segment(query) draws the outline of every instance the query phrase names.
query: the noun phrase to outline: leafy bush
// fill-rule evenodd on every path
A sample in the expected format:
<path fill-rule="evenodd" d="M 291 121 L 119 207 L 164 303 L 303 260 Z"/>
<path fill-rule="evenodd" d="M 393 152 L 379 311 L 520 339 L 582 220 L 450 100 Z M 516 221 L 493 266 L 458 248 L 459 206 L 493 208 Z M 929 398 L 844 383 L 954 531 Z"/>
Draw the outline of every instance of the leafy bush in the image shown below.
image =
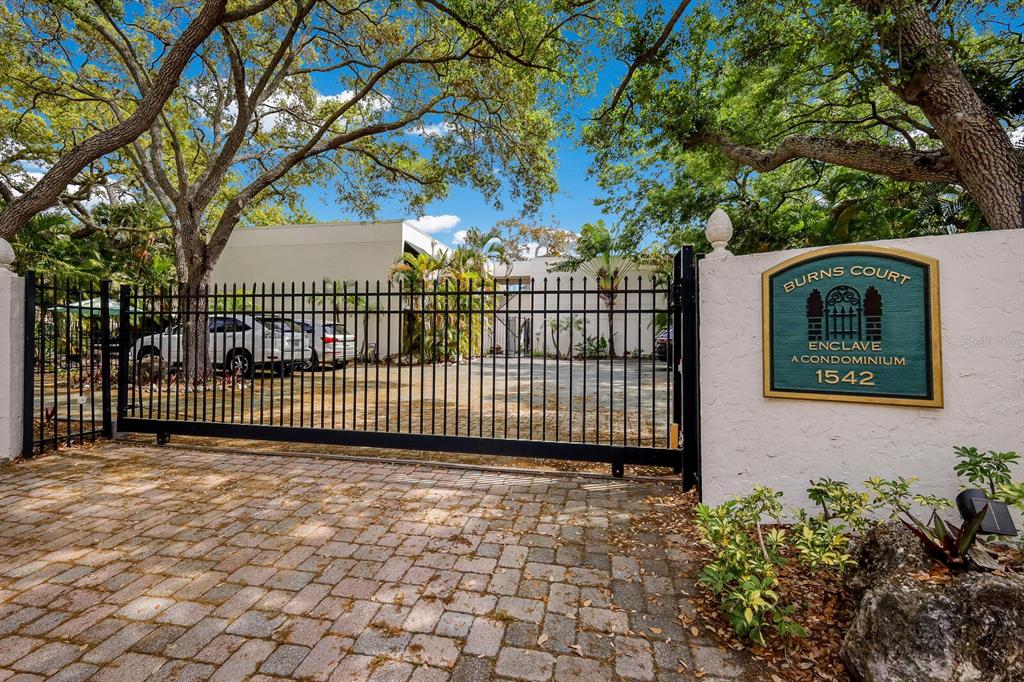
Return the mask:
<path fill-rule="evenodd" d="M 822 508 L 822 518 L 827 521 L 838 519 L 851 528 L 859 531 L 865 529 L 871 522 L 863 515 L 870 510 L 870 497 L 867 493 L 853 491 L 846 482 L 833 480 L 826 477 L 811 482 L 811 486 L 807 491 L 808 497 Z"/>
<path fill-rule="evenodd" d="M 854 563 L 849 553 L 849 538 L 846 524 L 831 522 L 823 517 L 811 517 L 801 510 L 797 514 L 798 524 L 794 530 L 792 544 L 797 551 L 800 562 L 811 569 L 832 568 L 843 570 Z"/>
<path fill-rule="evenodd" d="M 701 570 L 699 581 L 719 597 L 722 609 L 736 633 L 764 645 L 766 630 L 782 637 L 806 635 L 804 627 L 793 619 L 795 605 L 782 603 L 777 592 L 779 570 L 785 564 L 784 551 L 788 547 L 794 550 L 800 562 L 811 567 L 823 566 L 841 569 L 851 562 L 845 550 L 848 543 L 842 527 L 821 517 L 809 518 L 803 513 L 795 535 L 779 527 L 764 528 L 767 519 L 775 526 L 783 522 L 782 493 L 757 485 L 750 495 L 725 502 L 715 507 L 701 504 L 697 508 L 697 522 L 705 545 L 715 553 L 715 559 Z"/>
<path fill-rule="evenodd" d="M 720 598 L 722 609 L 735 631 L 759 643 L 764 644 L 763 628 L 774 623 L 776 613 L 786 615 L 787 606 L 780 604 L 775 587 L 777 583 L 777 570 L 782 560 L 778 550 L 782 541 L 783 531 L 772 531 L 765 536 L 761 527 L 761 515 L 781 510 L 775 491 L 757 486 L 752 494 L 714 507 L 699 505 L 697 510 L 698 522 L 705 544 L 716 553 L 716 560 L 704 567 L 698 579 Z"/>
<path fill-rule="evenodd" d="M 577 344 L 575 348 L 575 353 L 576 357 L 590 359 L 606 357 L 608 353 L 608 343 L 607 338 L 587 336 L 584 340 Z"/>
<path fill-rule="evenodd" d="M 1011 483 L 1000 484 L 997 490 L 997 498 L 1009 505 L 1014 506 L 1024 515 L 1024 482 L 1013 482 Z"/>
<path fill-rule="evenodd" d="M 916 478 L 881 479 L 876 477 L 864 482 L 869 492 L 852 490 L 846 482 L 823 478 L 811 482 L 807 496 L 822 509 L 818 516 L 799 509 L 790 520 L 784 517 L 780 492 L 757 485 L 751 494 L 715 506 L 697 505 L 697 525 L 704 543 L 714 554 L 714 559 L 702 569 L 698 580 L 719 598 L 722 610 L 737 633 L 763 645 L 766 635 L 773 632 L 780 637 L 805 635 L 805 628 L 793 618 L 795 606 L 784 603 L 779 594 L 779 575 L 788 555 L 809 569 L 841 572 L 854 563 L 849 553 L 850 535 L 864 533 L 874 522 L 865 516 L 876 509 L 888 509 L 891 517 L 900 521 L 919 538 L 930 556 L 952 568 L 963 568 L 974 564 L 991 567 L 992 559 L 978 541 L 978 532 L 987 508 L 959 527 L 944 520 L 939 511 L 953 506 L 948 499 L 912 492 Z M 956 447 L 956 473 L 975 485 L 988 487 L 992 497 L 1016 506 L 1024 513 L 1024 483 L 1013 482 L 1010 468 L 1020 460 L 1015 452 L 979 452 L 973 447 Z M 931 510 L 925 523 L 914 512 L 916 506 Z M 790 529 L 780 528 L 789 520 Z"/>
<path fill-rule="evenodd" d="M 966 478 L 973 484 L 980 487 L 987 485 L 990 495 L 997 496 L 1000 486 L 1010 485 L 1012 481 L 1010 466 L 1016 464 L 1020 458 L 1018 454 L 1012 451 L 1004 452 L 989 451 L 984 453 L 979 453 L 976 447 L 955 446 L 954 450 L 959 460 L 954 469 L 957 475 Z"/>

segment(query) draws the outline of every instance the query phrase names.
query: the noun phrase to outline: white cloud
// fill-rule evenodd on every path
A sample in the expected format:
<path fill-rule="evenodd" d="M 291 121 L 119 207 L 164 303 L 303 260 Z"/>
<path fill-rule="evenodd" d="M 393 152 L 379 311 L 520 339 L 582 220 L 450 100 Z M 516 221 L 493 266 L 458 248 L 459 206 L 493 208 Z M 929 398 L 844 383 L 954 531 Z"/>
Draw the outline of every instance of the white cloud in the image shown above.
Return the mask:
<path fill-rule="evenodd" d="M 265 132 L 272 130 L 280 124 L 293 121 L 293 116 L 285 110 L 300 108 L 298 96 L 293 93 L 282 93 L 278 92 L 268 98 L 260 113 L 260 128 Z M 349 112 L 343 118 L 343 122 L 359 122 L 373 114 L 388 111 L 392 104 L 387 97 L 371 91 Z M 327 106 L 332 111 L 354 97 L 356 93 L 352 90 L 345 90 L 336 94 L 326 95 L 316 91 L 316 106 L 318 110 Z"/>
<path fill-rule="evenodd" d="M 1024 126 L 1010 132 L 1009 136 L 1012 143 L 1016 146 L 1024 146 Z"/>
<path fill-rule="evenodd" d="M 467 230 L 459 230 L 454 233 L 451 241 L 455 244 L 465 244 L 465 238 L 467 234 Z"/>
<path fill-rule="evenodd" d="M 445 136 L 454 130 L 454 125 L 443 120 L 442 122 L 429 124 L 421 124 L 408 130 L 409 135 L 428 137 L 441 136 Z"/>
<path fill-rule="evenodd" d="M 451 229 L 457 226 L 462 221 L 459 216 L 448 214 L 434 216 L 428 215 L 404 221 L 404 225 L 411 227 L 425 233 L 430 234 Z"/>

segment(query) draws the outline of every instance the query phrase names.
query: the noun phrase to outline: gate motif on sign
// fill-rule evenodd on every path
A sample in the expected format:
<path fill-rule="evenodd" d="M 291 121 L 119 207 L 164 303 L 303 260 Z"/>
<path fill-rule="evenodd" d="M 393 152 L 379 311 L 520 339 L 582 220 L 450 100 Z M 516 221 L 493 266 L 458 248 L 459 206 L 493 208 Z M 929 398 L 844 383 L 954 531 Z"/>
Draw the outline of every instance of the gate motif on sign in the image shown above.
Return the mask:
<path fill-rule="evenodd" d="M 841 285 L 830 289 L 825 301 L 825 339 L 830 340 L 862 340 L 862 321 L 861 298 L 859 292 L 851 286 Z"/>

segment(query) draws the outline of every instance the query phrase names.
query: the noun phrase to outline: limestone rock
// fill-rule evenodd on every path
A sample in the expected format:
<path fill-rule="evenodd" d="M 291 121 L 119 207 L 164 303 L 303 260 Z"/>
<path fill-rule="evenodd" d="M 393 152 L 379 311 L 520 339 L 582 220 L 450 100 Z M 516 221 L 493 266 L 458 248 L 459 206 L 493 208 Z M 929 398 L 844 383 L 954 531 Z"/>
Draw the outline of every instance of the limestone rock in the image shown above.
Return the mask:
<path fill-rule="evenodd" d="M 903 680 L 918 682 L 963 681 L 1007 682 L 1024 680 L 1024 577 L 1016 575 L 1009 577 L 976 572 L 958 574 L 946 585 L 923 584 L 906 572 L 893 574 L 868 588 L 843 643 L 841 655 L 853 679 L 869 682 L 888 682 Z"/>
<path fill-rule="evenodd" d="M 920 540 L 899 521 L 877 524 L 862 537 L 852 551 L 852 557 L 857 564 L 847 577 L 847 583 L 858 598 L 868 589 L 895 575 L 926 571 L 930 568 L 932 561 L 926 554 Z"/>

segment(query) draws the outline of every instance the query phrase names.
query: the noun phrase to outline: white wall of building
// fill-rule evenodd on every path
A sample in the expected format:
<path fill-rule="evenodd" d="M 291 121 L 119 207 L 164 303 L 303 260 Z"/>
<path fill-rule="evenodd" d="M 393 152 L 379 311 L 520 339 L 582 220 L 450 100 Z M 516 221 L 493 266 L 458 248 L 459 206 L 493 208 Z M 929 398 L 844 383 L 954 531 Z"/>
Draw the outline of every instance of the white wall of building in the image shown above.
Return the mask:
<path fill-rule="evenodd" d="M 240 289 L 244 283 L 271 282 L 321 283 L 326 279 L 339 282 L 387 281 L 392 267 L 402 255 L 404 246 L 407 242 L 423 251 L 448 250 L 447 246 L 399 220 L 375 222 L 345 222 L 242 228 L 234 230 L 222 255 L 214 269 L 212 281 L 220 285 L 237 285 Z"/>
<path fill-rule="evenodd" d="M 510 296 L 507 306 L 509 313 L 509 332 L 504 331 L 504 317 L 499 314 L 498 344 L 510 351 L 514 350 L 513 342 L 520 328 L 526 323 L 534 351 L 567 354 L 571 348 L 578 346 L 585 336 L 608 339 L 612 329 L 617 354 L 637 352 L 648 354 L 653 349 L 654 339 L 663 326 L 655 311 L 667 309 L 666 297 L 660 293 L 652 293 L 651 268 L 634 266 L 624 275 L 621 292 L 617 295 L 609 326 L 608 308 L 596 293 L 583 294 L 585 283 L 587 291 L 595 292 L 594 279 L 583 270 L 572 272 L 551 272 L 561 259 L 557 257 L 542 257 L 513 263 L 510 267 L 496 264 L 494 275 L 500 281 L 521 282 L 522 294 Z M 552 325 L 556 327 L 571 317 L 579 321 L 572 331 L 564 329 L 556 333 Z"/>
<path fill-rule="evenodd" d="M 305 282 L 307 291 L 337 283 L 339 291 L 360 292 L 376 292 L 378 281 L 382 292 L 386 292 L 391 269 L 402 256 L 407 244 L 424 253 L 447 252 L 449 246 L 399 220 L 374 222 L 344 222 L 241 228 L 235 230 L 214 270 L 212 282 L 220 286 L 248 290 L 263 283 L 269 292 L 271 283 L 283 284 L 289 292 L 293 283 L 297 292 Z M 367 318 L 359 314 L 343 315 L 336 320 L 356 335 L 360 349 L 365 341 L 376 345 L 379 355 L 387 355 L 398 350 L 400 321 L 397 313 L 390 315 L 370 316 L 369 328 L 364 324 Z M 307 311 L 307 316 L 319 320 L 319 315 L 311 312 L 321 306 L 322 300 L 311 296 L 304 301 L 297 294 L 292 304 Z M 370 298 L 381 311 L 386 309 L 389 298 L 384 295 Z M 397 312 L 400 300 L 395 296 L 389 299 Z M 276 306 L 280 307 L 282 299 L 276 299 Z"/>
<path fill-rule="evenodd" d="M 939 259 L 944 409 L 768 398 L 762 396 L 762 342 L 761 275 L 765 270 L 806 250 L 706 259 L 700 263 L 700 296 L 702 487 L 704 501 L 715 504 L 748 491 L 757 483 L 784 491 L 787 505 L 805 505 L 808 480 L 824 475 L 858 484 L 869 477 L 919 476 L 918 490 L 952 497 L 960 490 L 953 469 L 953 445 L 975 445 L 981 449 L 1024 451 L 1024 231 L 1015 230 L 875 242 Z"/>

